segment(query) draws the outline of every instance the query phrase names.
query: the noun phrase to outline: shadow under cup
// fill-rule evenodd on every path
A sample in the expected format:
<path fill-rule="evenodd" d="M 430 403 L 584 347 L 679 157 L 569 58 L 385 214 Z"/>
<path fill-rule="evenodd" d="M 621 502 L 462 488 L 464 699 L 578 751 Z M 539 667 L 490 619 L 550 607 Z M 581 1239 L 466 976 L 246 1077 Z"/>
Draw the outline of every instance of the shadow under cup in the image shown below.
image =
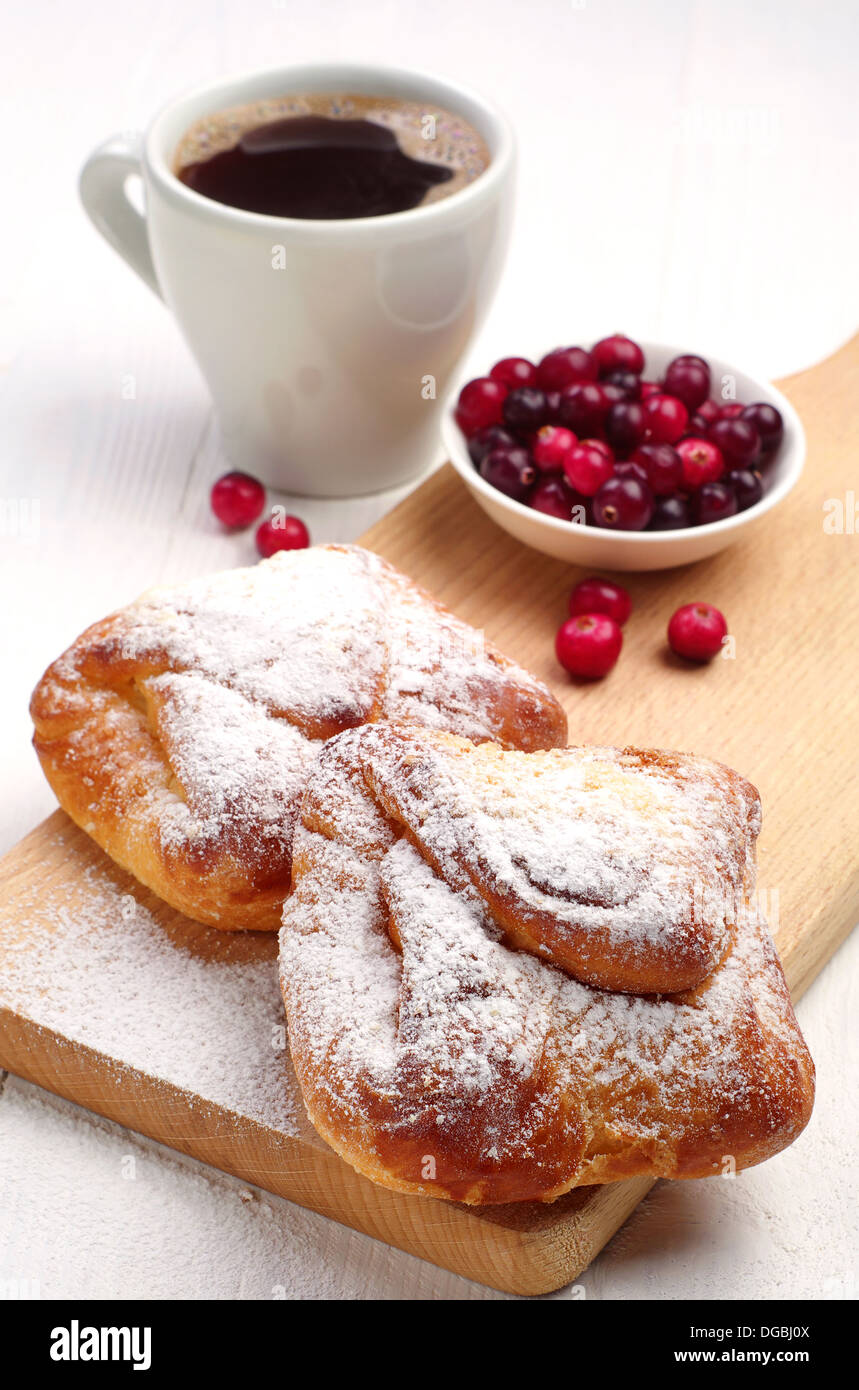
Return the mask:
<path fill-rule="evenodd" d="M 158 288 L 174 314 L 214 397 L 225 450 L 232 464 L 260 475 L 271 486 L 289 492 L 321 496 L 346 496 L 382 490 L 415 479 L 438 455 L 441 405 L 456 369 L 486 314 L 498 283 L 509 236 L 514 157 L 512 135 L 504 118 L 480 98 L 432 77 L 380 68 L 328 65 L 280 69 L 213 84 L 169 106 L 154 122 L 146 138 L 142 162 L 148 238 Z M 350 93 L 425 103 L 460 115 L 480 133 L 490 151 L 489 167 L 463 189 L 443 199 L 390 215 L 329 221 L 274 217 L 246 212 L 195 194 L 172 173 L 171 164 L 178 141 L 198 118 L 249 102 L 308 92 Z M 115 234 L 109 238 L 135 264 Z"/>

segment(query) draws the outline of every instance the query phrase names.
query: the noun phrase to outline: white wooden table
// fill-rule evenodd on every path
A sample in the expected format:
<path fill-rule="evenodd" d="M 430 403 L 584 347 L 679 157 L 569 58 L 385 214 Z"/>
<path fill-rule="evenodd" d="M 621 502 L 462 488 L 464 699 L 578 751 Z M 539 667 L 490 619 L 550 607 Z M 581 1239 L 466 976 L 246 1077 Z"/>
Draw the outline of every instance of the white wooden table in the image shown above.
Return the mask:
<path fill-rule="evenodd" d="M 819 359 L 853 331 L 859 318 L 856 69 L 859 39 L 853 1 L 677 0 L 537 0 L 526 8 L 505 0 L 398 1 L 280 0 L 251 7 L 198 0 L 151 0 L 146 6 L 93 0 L 72 8 L 35 0 L 6 14 L 0 65 L 4 142 L 0 339 L 3 770 L 0 848 L 7 848 L 54 806 L 29 747 L 28 695 L 43 667 L 83 626 L 151 584 L 253 559 L 252 541 L 221 536 L 207 514 L 207 487 L 224 466 L 203 385 L 164 309 L 95 236 L 76 203 L 76 169 L 89 147 L 113 130 L 136 128 L 172 93 L 218 72 L 281 61 L 360 58 L 434 69 L 486 90 L 507 108 L 520 134 L 521 172 L 517 226 L 505 284 L 472 358 L 475 369 L 527 342 L 583 340 L 617 329 L 732 357 L 774 377 Z M 28 1282 L 44 1296 L 451 1298 L 500 1297 L 176 1156 L 9 1077 L 0 1096 L 0 1296 Z M 855 1297 L 856 1173 L 844 1166 L 857 1130 L 856 1033 L 858 933 L 803 999 L 799 1013 L 819 1070 L 819 1099 L 809 1130 L 789 1152 L 733 1182 L 660 1185 L 566 1298 Z M 355 537 L 396 498 L 375 497 L 343 503 L 292 502 L 318 540 Z M 9 518 L 33 515 L 38 504 L 37 534 L 17 533 Z"/>

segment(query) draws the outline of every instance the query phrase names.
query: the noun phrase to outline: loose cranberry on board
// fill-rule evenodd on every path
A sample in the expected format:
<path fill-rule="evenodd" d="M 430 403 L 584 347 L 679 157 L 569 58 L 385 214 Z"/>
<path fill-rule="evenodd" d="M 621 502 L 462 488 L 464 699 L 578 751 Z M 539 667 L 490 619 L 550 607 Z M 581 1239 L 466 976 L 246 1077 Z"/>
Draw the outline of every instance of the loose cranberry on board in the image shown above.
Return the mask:
<path fill-rule="evenodd" d="M 560 628 L 556 637 L 556 654 L 561 665 L 573 675 L 590 679 L 602 678 L 616 663 L 622 647 L 623 637 L 619 625 L 603 613 L 578 614 L 567 620 Z"/>
<path fill-rule="evenodd" d="M 668 639 L 671 649 L 681 657 L 700 662 L 708 661 L 717 655 L 728 632 L 726 620 L 720 610 L 707 603 L 698 602 L 684 605 L 673 614 L 668 627 Z"/>

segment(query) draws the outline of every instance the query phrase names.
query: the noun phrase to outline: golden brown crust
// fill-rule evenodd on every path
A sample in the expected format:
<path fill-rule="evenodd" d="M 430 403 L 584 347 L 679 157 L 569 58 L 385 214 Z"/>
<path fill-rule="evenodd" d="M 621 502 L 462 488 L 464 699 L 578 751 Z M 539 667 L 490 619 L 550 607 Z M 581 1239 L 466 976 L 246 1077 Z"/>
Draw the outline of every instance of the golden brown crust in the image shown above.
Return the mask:
<path fill-rule="evenodd" d="M 280 965 L 292 1055 L 310 1118 L 324 1138 L 360 1172 L 393 1189 L 481 1204 L 553 1198 L 575 1186 L 636 1176 L 699 1177 L 756 1164 L 789 1144 L 806 1124 L 813 1100 L 813 1070 L 765 924 L 745 898 L 750 844 L 757 827 L 757 799 L 750 785 L 716 764 L 680 755 L 579 748 L 523 757 L 434 732 L 388 725 L 342 734 L 327 746 L 310 777 L 295 842 L 294 891 L 284 910 Z M 500 794 L 534 801 L 537 817 L 518 821 L 516 838 L 524 863 L 555 863 L 555 825 L 542 836 L 541 823 L 566 780 L 582 800 L 583 828 L 557 878 L 567 891 L 577 874 L 588 901 L 595 879 L 610 892 L 614 870 L 599 854 L 607 802 L 626 827 L 618 883 L 639 872 L 634 829 L 656 819 L 666 862 L 701 837 L 696 871 L 717 839 L 728 864 L 724 886 L 733 901 L 731 872 L 740 874 L 739 902 L 714 964 L 696 986 L 661 995 L 600 989 L 569 974 L 564 898 L 537 948 L 513 949 L 509 899 L 500 899 L 492 883 L 506 863 Z M 618 914 L 618 930 L 635 939 L 635 968 L 647 970 L 663 932 L 671 936 L 670 902 L 639 893 L 634 911 L 653 913 L 635 929 Z M 726 795 L 729 804 L 708 829 L 684 829 L 684 792 L 698 810 Z M 464 874 L 463 846 L 479 847 Z M 586 916 L 578 924 L 584 934 L 598 923 Z M 664 801 L 654 804 L 653 779 Z"/>
<path fill-rule="evenodd" d="M 391 717 L 405 717 L 523 748 L 556 746 L 566 741 L 566 716 L 550 692 L 380 558 L 357 547 L 327 546 L 279 555 L 250 570 L 236 570 L 147 595 L 90 628 L 45 672 L 31 699 L 35 747 L 47 777 L 64 809 L 121 865 L 188 917 L 226 929 L 276 930 L 290 878 L 292 831 L 308 769 L 325 739 L 346 728 Z"/>

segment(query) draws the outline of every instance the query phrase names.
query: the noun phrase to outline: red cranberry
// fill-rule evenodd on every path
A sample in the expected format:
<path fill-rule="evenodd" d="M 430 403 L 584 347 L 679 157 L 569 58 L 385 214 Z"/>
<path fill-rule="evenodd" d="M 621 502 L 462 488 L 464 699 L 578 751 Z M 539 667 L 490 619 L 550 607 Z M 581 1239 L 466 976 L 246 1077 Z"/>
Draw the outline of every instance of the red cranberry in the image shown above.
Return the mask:
<path fill-rule="evenodd" d="M 648 483 L 653 493 L 657 496 L 666 495 L 676 490 L 683 482 L 683 465 L 679 454 L 673 446 L 666 444 L 643 444 L 633 453 L 632 462 L 643 465 L 646 470 Z"/>
<path fill-rule="evenodd" d="M 611 372 L 622 369 L 639 374 L 644 370 L 644 354 L 637 344 L 623 335 L 615 334 L 598 342 L 592 349 L 592 355 L 596 362 L 600 377 L 606 376 Z"/>
<path fill-rule="evenodd" d="M 537 367 L 527 359 L 519 357 L 510 357 L 499 360 L 490 370 L 490 378 L 499 382 L 511 389 L 523 386 L 535 386 L 537 382 Z"/>
<path fill-rule="evenodd" d="M 719 418 L 721 408 L 720 403 L 711 398 L 704 401 L 697 407 L 696 414 L 707 422 L 708 426 L 713 423 Z"/>
<path fill-rule="evenodd" d="M 680 400 L 691 414 L 709 397 L 711 378 L 709 364 L 700 357 L 692 355 L 682 355 L 674 359 L 665 371 L 664 385 L 665 393 Z"/>
<path fill-rule="evenodd" d="M 497 425 L 493 425 L 479 431 L 467 441 L 468 453 L 476 468 L 488 452 L 497 447 L 511 445 L 515 445 L 516 441 L 511 433 Z"/>
<path fill-rule="evenodd" d="M 642 464 L 633 460 L 623 460 L 615 463 L 614 476 L 622 478 L 633 478 L 646 485 L 649 486 L 649 482 L 648 473 L 646 467 Z"/>
<path fill-rule="evenodd" d="M 780 412 L 768 402 L 758 402 L 746 406 L 739 417 L 750 424 L 758 434 L 762 451 L 766 454 L 774 452 L 781 442 L 783 435 L 783 421 Z"/>
<path fill-rule="evenodd" d="M 212 487 L 210 497 L 212 511 L 222 524 L 232 529 L 247 527 L 259 517 L 265 504 L 266 495 L 263 485 L 252 476 L 240 471 L 231 471 L 219 478 Z"/>
<path fill-rule="evenodd" d="M 615 665 L 621 650 L 623 639 L 621 630 L 617 623 L 603 613 L 580 614 L 567 620 L 560 628 L 556 637 L 556 652 L 559 662 L 567 671 L 576 676 L 591 679 L 602 678 Z"/>
<path fill-rule="evenodd" d="M 268 558 L 279 551 L 307 548 L 310 544 L 310 537 L 306 525 L 295 516 L 276 513 L 257 528 L 255 540 L 258 552 L 264 558 Z"/>
<path fill-rule="evenodd" d="M 564 462 L 564 470 L 571 486 L 578 492 L 587 497 L 593 496 L 612 475 L 614 467 L 613 459 L 607 458 L 604 452 L 587 443 L 578 443 L 570 452 Z"/>
<path fill-rule="evenodd" d="M 678 609 L 671 618 L 668 628 L 668 641 L 673 651 L 680 656 L 697 661 L 708 661 L 719 652 L 728 630 L 724 616 L 718 609 L 707 603 L 691 603 Z"/>
<path fill-rule="evenodd" d="M 733 489 L 737 502 L 737 510 L 741 512 L 756 504 L 763 495 L 763 487 L 760 473 L 752 469 L 739 469 L 729 473 L 725 480 Z"/>
<path fill-rule="evenodd" d="M 542 358 L 537 368 L 537 384 L 545 391 L 561 391 L 566 387 L 579 382 L 595 380 L 597 375 L 596 365 L 590 353 L 580 347 L 557 348 Z"/>
<path fill-rule="evenodd" d="M 623 626 L 629 617 L 632 605 L 628 591 L 614 582 L 596 577 L 589 577 L 579 582 L 570 593 L 569 610 L 571 616 L 589 613 L 602 613 L 609 617 L 619 626 Z"/>
<path fill-rule="evenodd" d="M 595 438 L 588 438 L 580 440 L 581 444 L 597 450 L 600 453 L 614 466 L 615 457 L 611 448 L 604 440 Z"/>
<path fill-rule="evenodd" d="M 560 414 L 561 392 L 552 390 L 545 392 L 546 404 L 546 419 L 548 423 L 560 423 Z"/>
<path fill-rule="evenodd" d="M 536 471 L 525 448 L 517 446 L 502 446 L 491 451 L 482 460 L 479 469 L 481 476 L 492 486 L 515 500 L 523 501 L 536 478 Z"/>
<path fill-rule="evenodd" d="M 688 500 L 683 494 L 679 492 L 664 496 L 656 496 L 653 515 L 648 525 L 648 530 L 655 531 L 684 529 L 692 525 Z"/>
<path fill-rule="evenodd" d="M 729 400 L 720 404 L 718 419 L 731 419 L 739 417 L 745 408 L 742 403 L 735 400 Z"/>
<path fill-rule="evenodd" d="M 571 450 L 577 443 L 576 435 L 569 429 L 556 425 L 544 425 L 537 433 L 532 444 L 531 455 L 533 462 L 542 470 L 560 470 Z"/>
<path fill-rule="evenodd" d="M 545 514 L 569 522 L 572 517 L 573 507 L 579 503 L 578 496 L 563 477 L 554 475 L 541 478 L 536 484 L 528 500 L 528 506 Z"/>
<path fill-rule="evenodd" d="M 621 392 L 623 398 L 630 400 L 637 400 L 641 399 L 642 385 L 641 378 L 637 373 L 624 369 L 616 369 L 606 375 L 602 382 L 604 386 L 614 387 Z"/>
<path fill-rule="evenodd" d="M 760 439 L 756 430 L 747 420 L 737 417 L 728 419 L 720 418 L 709 428 L 708 439 L 719 448 L 729 467 L 742 467 L 749 466 L 757 460 L 760 452 Z"/>
<path fill-rule="evenodd" d="M 594 523 L 603 528 L 618 530 L 641 530 L 647 525 L 653 513 L 654 499 L 649 487 L 634 478 L 611 477 L 607 480 L 599 490 L 594 499 L 593 509 Z"/>
<path fill-rule="evenodd" d="M 502 416 L 502 407 L 507 394 L 507 388 L 501 383 L 490 378 L 477 378 L 467 383 L 461 391 L 454 414 L 456 422 L 465 436 L 469 437 L 478 431 L 501 422 Z"/>
<path fill-rule="evenodd" d="M 502 417 L 506 428 L 522 433 L 529 433 L 538 429 L 546 420 L 547 409 L 545 395 L 542 391 L 531 387 L 522 387 L 509 392 L 503 404 Z"/>
<path fill-rule="evenodd" d="M 725 482 L 717 481 L 703 484 L 692 499 L 693 516 L 696 524 L 704 525 L 720 521 L 736 514 L 738 509 L 736 496 L 732 488 Z"/>
<path fill-rule="evenodd" d="M 692 490 L 707 482 L 713 482 L 719 479 L 724 471 L 724 459 L 718 447 L 710 440 L 691 437 L 678 441 L 677 451 L 681 459 L 684 485 Z"/>
<path fill-rule="evenodd" d="M 644 405 L 648 437 L 652 442 L 673 444 L 680 439 L 686 429 L 688 421 L 688 412 L 685 405 L 678 398 L 665 394 L 649 396 Z"/>
<path fill-rule="evenodd" d="M 648 381 L 642 380 L 641 385 L 641 399 L 646 400 L 651 396 L 662 393 L 662 385 L 658 382 Z"/>
<path fill-rule="evenodd" d="M 565 389 L 561 395 L 559 413 L 562 423 L 572 430 L 579 436 L 591 434 L 601 429 L 603 420 L 609 408 L 609 401 L 603 387 L 595 382 L 575 384 Z"/>
<path fill-rule="evenodd" d="M 606 416 L 605 430 L 608 441 L 618 453 L 631 452 L 642 441 L 645 430 L 645 407 L 641 403 L 624 401 L 613 405 Z"/>

